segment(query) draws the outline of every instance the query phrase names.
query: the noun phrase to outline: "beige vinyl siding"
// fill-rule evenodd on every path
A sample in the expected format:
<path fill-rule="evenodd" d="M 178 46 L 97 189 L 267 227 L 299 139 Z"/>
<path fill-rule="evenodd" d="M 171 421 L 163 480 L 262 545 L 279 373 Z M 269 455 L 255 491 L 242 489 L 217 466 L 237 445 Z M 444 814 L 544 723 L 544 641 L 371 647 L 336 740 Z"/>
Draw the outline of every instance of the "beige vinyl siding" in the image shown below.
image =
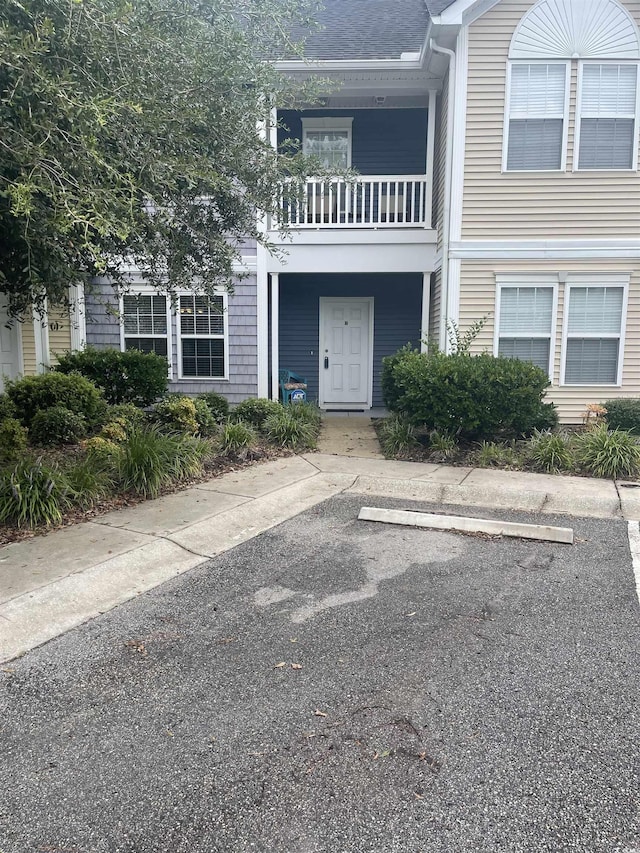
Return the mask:
<path fill-rule="evenodd" d="M 572 172 L 577 63 L 572 61 L 570 114 L 568 134 L 568 158 L 565 172 L 502 173 L 502 159 L 507 60 L 511 38 L 521 18 L 535 4 L 521 0 L 504 0 L 470 26 L 466 147 L 462 239 L 512 239 L 571 238 L 575 239 L 604 238 L 637 238 L 640 233 L 640 177 L 636 171 L 602 171 Z M 640 24 L 640 0 L 627 0 L 622 4 Z"/>
<path fill-rule="evenodd" d="M 621 387 L 599 386 L 561 387 L 560 380 L 565 284 L 558 283 L 558 300 L 552 385 L 547 393 L 547 399 L 557 404 L 561 421 L 565 423 L 580 423 L 587 403 L 599 403 L 611 398 L 640 396 L 640 270 L 630 262 L 601 260 L 589 262 L 564 264 L 557 262 L 462 262 L 461 276 L 460 328 L 463 333 L 474 321 L 487 317 L 486 324 L 474 342 L 473 352 L 493 352 L 494 342 L 496 287 L 496 274 L 513 272 L 546 273 L 556 274 L 563 271 L 572 274 L 622 273 L 631 274 L 628 301 Z"/>
<path fill-rule="evenodd" d="M 22 342 L 24 376 L 34 375 L 38 372 L 37 367 L 35 341 L 33 322 L 30 316 L 19 325 Z"/>
<path fill-rule="evenodd" d="M 449 75 L 448 70 L 444 78 L 442 91 L 438 97 L 438 103 L 435 144 L 433 184 L 434 191 L 433 196 L 433 225 L 437 232 L 437 250 L 441 252 L 442 246 L 445 179 L 445 163 L 447 144 L 447 122 Z"/>
<path fill-rule="evenodd" d="M 52 365 L 57 363 L 56 354 L 62 354 L 71 349 L 71 326 L 69 312 L 68 308 L 51 307 L 49 311 L 48 321 L 49 329 L 49 340 L 50 362 Z"/>

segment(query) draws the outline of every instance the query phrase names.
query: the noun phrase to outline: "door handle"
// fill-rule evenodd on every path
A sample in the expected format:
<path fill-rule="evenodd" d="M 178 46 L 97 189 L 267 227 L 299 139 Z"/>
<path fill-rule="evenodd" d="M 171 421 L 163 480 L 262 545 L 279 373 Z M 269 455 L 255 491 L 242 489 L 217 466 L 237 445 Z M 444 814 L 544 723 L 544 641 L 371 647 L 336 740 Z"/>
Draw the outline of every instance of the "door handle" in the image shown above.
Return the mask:
<path fill-rule="evenodd" d="M 324 368 L 327 369 L 328 369 L 329 365 L 329 361 L 328 357 L 325 357 L 324 360 Z"/>

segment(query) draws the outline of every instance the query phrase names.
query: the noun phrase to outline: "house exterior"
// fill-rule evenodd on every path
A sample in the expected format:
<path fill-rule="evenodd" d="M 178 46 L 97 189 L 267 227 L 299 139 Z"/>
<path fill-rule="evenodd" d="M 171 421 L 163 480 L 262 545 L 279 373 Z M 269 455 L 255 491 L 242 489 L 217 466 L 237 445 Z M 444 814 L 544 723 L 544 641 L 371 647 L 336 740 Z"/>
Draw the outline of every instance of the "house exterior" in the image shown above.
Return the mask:
<path fill-rule="evenodd" d="M 618 396 L 640 396 L 640 177 L 638 173 L 640 25 L 640 0 L 396 0 L 326 0 L 321 29 L 308 37 L 305 62 L 283 61 L 280 68 L 291 75 L 320 75 L 335 83 L 319 109 L 274 111 L 265 132 L 275 147 L 294 137 L 327 164 L 358 173 L 352 178 L 331 181 L 309 180 L 304 188 L 283 187 L 282 219 L 261 224 L 281 251 L 273 255 L 260 246 L 245 244 L 240 268 L 247 274 L 230 294 L 222 293 L 212 302 L 186 292 L 173 307 L 132 272 L 132 295 L 117 299 L 106 282 L 97 282 L 86 296 L 86 342 L 96 346 L 138 347 L 168 356 L 172 390 L 193 393 L 215 389 L 234 403 L 250 396 L 278 396 L 278 370 L 288 368 L 308 378 L 308 395 L 326 409 L 367 410 L 381 406 L 381 359 L 409 342 L 424 349 L 430 339 L 446 350 L 450 322 L 464 330 L 485 319 L 473 349 L 532 360 L 550 373 L 549 395 L 564 422 L 580 422 L 586 404 Z"/>

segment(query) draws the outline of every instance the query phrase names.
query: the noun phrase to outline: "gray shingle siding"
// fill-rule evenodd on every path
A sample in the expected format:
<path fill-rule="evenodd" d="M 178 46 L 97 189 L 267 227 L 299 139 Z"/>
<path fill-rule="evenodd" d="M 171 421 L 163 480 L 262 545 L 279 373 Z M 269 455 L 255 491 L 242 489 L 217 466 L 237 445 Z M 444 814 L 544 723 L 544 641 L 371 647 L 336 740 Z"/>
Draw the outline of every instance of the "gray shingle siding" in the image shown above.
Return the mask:
<path fill-rule="evenodd" d="M 257 329 L 256 280 L 255 275 L 237 282 L 228 302 L 229 354 L 229 380 L 179 380 L 177 358 L 177 327 L 175 318 L 172 314 L 172 344 L 173 380 L 169 384 L 170 391 L 194 394 L 206 391 L 216 391 L 228 398 L 231 403 L 237 403 L 249 396 L 257 396 Z M 86 295 L 87 317 L 87 344 L 98 348 L 113 347 L 120 348 L 120 328 L 117 316 L 118 300 L 109 284 L 103 281 L 95 283 Z"/>
<path fill-rule="evenodd" d="M 280 367 L 294 370 L 307 378 L 309 399 L 317 399 L 319 376 L 319 302 L 320 296 L 351 297 L 374 297 L 374 362 L 373 407 L 383 406 L 380 378 L 383 357 L 392 353 L 407 343 L 419 346 L 422 299 L 422 274 L 402 274 L 306 275 L 280 274 L 280 328 L 279 345 Z"/>
<path fill-rule="evenodd" d="M 307 110 L 303 112 L 293 111 L 280 111 L 279 116 L 288 130 L 281 128 L 279 132 L 278 145 L 282 145 L 286 139 L 302 139 L 302 117 L 353 117 L 352 132 L 352 167 L 363 175 L 402 174 L 425 174 L 426 164 L 427 110 L 413 108 L 408 109 Z"/>

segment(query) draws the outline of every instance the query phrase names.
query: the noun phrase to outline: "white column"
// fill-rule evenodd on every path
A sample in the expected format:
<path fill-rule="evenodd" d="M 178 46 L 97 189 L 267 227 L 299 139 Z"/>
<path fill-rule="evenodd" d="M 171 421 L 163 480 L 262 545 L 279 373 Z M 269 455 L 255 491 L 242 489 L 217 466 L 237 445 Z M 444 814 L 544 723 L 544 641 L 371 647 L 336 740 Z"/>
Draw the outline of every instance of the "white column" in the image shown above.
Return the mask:
<path fill-rule="evenodd" d="M 45 372 L 50 363 L 48 316 L 46 301 L 45 306 L 41 315 L 34 307 L 32 311 L 36 365 L 36 373 L 40 374 Z"/>
<path fill-rule="evenodd" d="M 431 278 L 430 273 L 423 272 L 422 299 L 421 326 L 421 342 L 420 346 L 421 352 L 426 352 L 428 348 L 427 340 L 429 329 L 430 299 L 430 288 Z"/>
<path fill-rule="evenodd" d="M 86 342 L 86 311 L 84 289 L 84 284 L 77 284 L 70 287 L 69 297 L 70 301 L 70 320 L 71 326 L 70 330 L 71 350 L 76 351 L 84 349 Z"/>
<path fill-rule="evenodd" d="M 259 242 L 257 248 L 257 267 L 256 272 L 257 302 L 256 306 L 257 318 L 257 391 L 258 397 L 269 397 L 269 385 L 268 376 L 269 372 L 268 355 L 268 317 L 269 301 L 267 263 L 266 257 L 267 251 Z"/>
<path fill-rule="evenodd" d="M 432 206 L 433 206 L 435 142 L 436 106 L 436 101 L 437 93 L 431 89 L 429 92 L 428 115 L 426 146 L 426 164 L 425 171 L 427 179 L 427 183 L 425 207 L 425 227 L 429 228 L 433 228 L 433 219 Z"/>
<path fill-rule="evenodd" d="M 279 273 L 272 273 L 271 278 L 271 386 L 271 396 L 273 400 L 278 400 L 279 394 L 279 383 L 278 379 L 279 363 Z"/>

